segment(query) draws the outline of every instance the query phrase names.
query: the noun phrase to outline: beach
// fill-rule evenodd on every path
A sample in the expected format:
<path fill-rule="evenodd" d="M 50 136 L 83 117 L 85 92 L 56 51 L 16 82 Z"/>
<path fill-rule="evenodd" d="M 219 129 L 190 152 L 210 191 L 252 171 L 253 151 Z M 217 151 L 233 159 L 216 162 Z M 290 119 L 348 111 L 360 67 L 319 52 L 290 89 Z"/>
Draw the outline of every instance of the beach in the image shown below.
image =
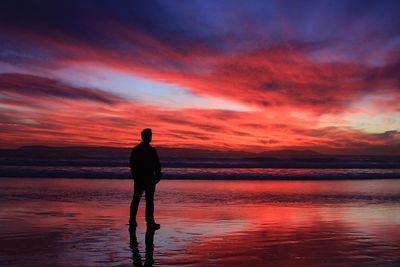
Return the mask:
<path fill-rule="evenodd" d="M 133 184 L 132 180 L 86 179 L 1 178 L 0 183 L 0 266 L 140 266 L 147 260 L 157 266 L 399 266 L 400 259 L 400 180 L 393 179 L 367 180 L 315 181 L 250 181 L 164 180 L 158 185 L 155 200 L 155 215 L 162 228 L 154 233 L 146 233 L 142 201 L 139 212 L 136 235 L 130 234 L 127 226 Z"/>
<path fill-rule="evenodd" d="M 96 267 L 107 266 L 261 267 L 400 267 L 400 1 L 387 0 L 373 1 L 285 1 L 279 0 L 257 1 L 164 1 L 96 1 L 90 0 L 28 1 L 2 0 L 0 7 L 0 267 Z"/>

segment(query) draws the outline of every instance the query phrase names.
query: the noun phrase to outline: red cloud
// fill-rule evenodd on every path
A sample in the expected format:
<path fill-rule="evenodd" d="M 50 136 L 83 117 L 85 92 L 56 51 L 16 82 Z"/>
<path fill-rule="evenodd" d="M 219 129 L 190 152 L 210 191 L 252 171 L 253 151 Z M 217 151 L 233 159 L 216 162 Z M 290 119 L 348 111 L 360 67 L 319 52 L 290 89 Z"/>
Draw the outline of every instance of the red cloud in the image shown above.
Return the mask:
<path fill-rule="evenodd" d="M 18 92 L 21 102 L 11 105 L 6 101 L 1 101 L 4 111 L 0 117 L 2 141 L 0 145 L 4 147 L 33 144 L 64 145 L 82 145 L 129 146 L 134 142 L 139 140 L 140 129 L 147 127 L 152 127 L 155 133 L 154 140 L 156 145 L 180 147 L 190 147 L 194 146 L 212 149 L 227 149 L 259 151 L 274 148 L 313 148 L 323 152 L 332 152 L 344 150 L 349 151 L 365 148 L 383 149 L 386 145 L 398 145 L 399 133 L 395 131 L 384 134 L 366 134 L 355 130 L 330 127 L 322 128 L 313 130 L 313 125 L 309 121 L 285 115 L 268 118 L 263 111 L 245 112 L 214 110 L 188 109 L 177 111 L 168 111 L 146 105 L 130 103 L 119 101 L 106 105 L 101 101 L 95 101 L 91 98 L 83 97 L 51 97 L 47 95 L 35 95 L 31 92 L 20 90 L 13 90 L 13 94 Z M 18 84 L 22 89 L 25 85 L 30 85 L 32 79 L 43 81 L 39 78 L 31 78 L 26 80 L 21 79 Z M 49 87 L 56 81 L 48 79 Z M 79 90 L 70 89 L 76 93 L 83 93 Z M 44 82 L 41 86 L 46 87 Z"/>
<path fill-rule="evenodd" d="M 152 127 L 155 132 L 155 142 L 165 146 L 193 146 L 222 149 L 262 150 L 268 148 L 314 148 L 329 152 L 370 148 L 370 151 L 390 145 L 399 146 L 397 131 L 393 134 L 369 134 L 346 127 L 321 127 L 318 123 L 322 115 L 329 114 L 337 115 L 339 121 L 341 113 L 352 111 L 351 104 L 364 96 L 377 93 L 391 95 L 399 99 L 398 57 L 393 58 L 381 67 L 370 66 L 349 60 L 335 63 L 319 62 L 309 56 L 307 45 L 292 45 L 288 42 L 244 51 L 222 53 L 203 44 L 191 46 L 188 50 L 181 51 L 162 39 L 114 22 L 103 26 L 112 28 L 110 36 L 119 39 L 122 49 L 117 49 L 80 42 L 68 36 L 63 39 L 29 34 L 28 39 L 32 45 L 46 47 L 55 55 L 46 63 L 29 60 L 24 64 L 44 67 L 73 67 L 77 64 L 99 64 L 125 72 L 139 74 L 151 79 L 178 84 L 195 93 L 232 99 L 257 108 L 259 111 L 243 112 L 212 110 L 189 109 L 176 111 L 169 111 L 136 103 L 126 103 L 116 96 L 88 88 L 74 88 L 74 93 L 65 84 L 49 79 L 26 76 L 13 77 L 9 75 L 1 75 L 0 84 L 4 94 L 20 94 L 24 96 L 2 99 L 0 103 L 12 106 L 12 111 L 6 109 L 2 116 L 2 146 L 18 145 L 36 143 L 65 144 L 118 145 L 129 146 L 141 128 Z M 34 98 L 34 93 L 28 90 L 32 85 L 39 94 Z M 36 86 L 37 79 L 47 87 Z M 42 107 L 54 106 L 50 111 Z M 32 112 L 29 108 L 41 111 Z"/>

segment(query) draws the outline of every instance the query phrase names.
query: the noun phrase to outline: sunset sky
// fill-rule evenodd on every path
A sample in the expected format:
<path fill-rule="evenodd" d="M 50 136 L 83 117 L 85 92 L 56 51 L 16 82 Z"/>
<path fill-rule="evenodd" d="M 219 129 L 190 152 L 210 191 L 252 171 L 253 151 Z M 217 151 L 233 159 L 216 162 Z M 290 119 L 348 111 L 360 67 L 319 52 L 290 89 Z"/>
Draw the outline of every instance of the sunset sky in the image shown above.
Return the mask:
<path fill-rule="evenodd" d="M 400 153 L 400 1 L 206 1 L 202 0 L 174 1 L 0 1 L 0 148 L 14 148 L 26 145 L 129 147 L 138 142 L 141 128 L 152 127 L 155 146 L 202 148 L 224 150 L 260 151 L 282 149 L 311 149 L 325 153 Z"/>

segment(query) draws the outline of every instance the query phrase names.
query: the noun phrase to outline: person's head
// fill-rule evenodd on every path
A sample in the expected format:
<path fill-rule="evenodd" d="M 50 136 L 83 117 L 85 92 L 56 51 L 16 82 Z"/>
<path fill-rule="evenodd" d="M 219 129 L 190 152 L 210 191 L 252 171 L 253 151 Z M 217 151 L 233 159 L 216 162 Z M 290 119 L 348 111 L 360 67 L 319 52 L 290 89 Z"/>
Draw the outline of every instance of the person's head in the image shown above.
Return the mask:
<path fill-rule="evenodd" d="M 152 138 L 152 132 L 150 128 L 145 128 L 147 129 L 143 129 L 141 133 L 142 140 L 144 143 L 148 143 L 149 144 L 151 142 Z"/>

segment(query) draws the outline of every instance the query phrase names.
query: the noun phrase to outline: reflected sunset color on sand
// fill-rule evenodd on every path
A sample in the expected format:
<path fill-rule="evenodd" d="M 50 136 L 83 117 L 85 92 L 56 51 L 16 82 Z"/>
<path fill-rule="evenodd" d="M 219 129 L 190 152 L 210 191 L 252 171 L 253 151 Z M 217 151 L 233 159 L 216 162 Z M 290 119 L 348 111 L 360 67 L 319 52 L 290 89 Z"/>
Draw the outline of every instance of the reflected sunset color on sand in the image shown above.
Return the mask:
<path fill-rule="evenodd" d="M 160 182 L 156 196 L 156 218 L 162 228 L 154 233 L 154 266 L 377 266 L 397 266 L 400 262 L 400 182 L 395 180 L 333 181 L 172 181 Z M 0 189 L 0 214 L 1 228 L 0 265 L 37 266 L 44 262 L 50 265 L 121 266 L 137 263 L 137 252 L 145 263 L 145 235 L 146 231 L 143 207 L 139 208 L 137 236 L 137 251 L 132 248 L 127 225 L 132 182 L 124 180 L 82 180 L 20 179 L 18 184 L 14 179 L 2 179 Z"/>

